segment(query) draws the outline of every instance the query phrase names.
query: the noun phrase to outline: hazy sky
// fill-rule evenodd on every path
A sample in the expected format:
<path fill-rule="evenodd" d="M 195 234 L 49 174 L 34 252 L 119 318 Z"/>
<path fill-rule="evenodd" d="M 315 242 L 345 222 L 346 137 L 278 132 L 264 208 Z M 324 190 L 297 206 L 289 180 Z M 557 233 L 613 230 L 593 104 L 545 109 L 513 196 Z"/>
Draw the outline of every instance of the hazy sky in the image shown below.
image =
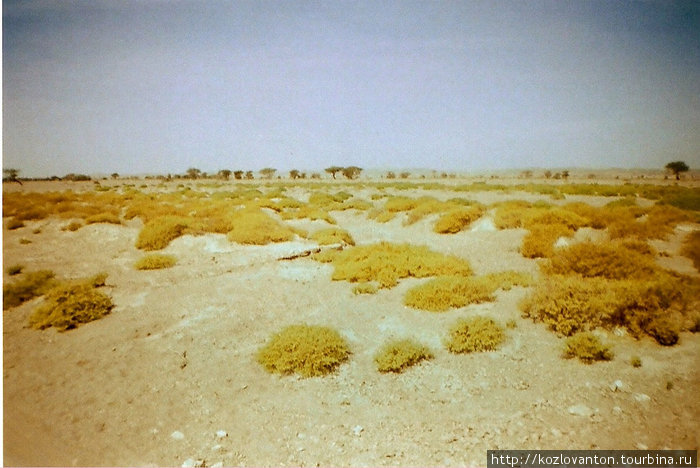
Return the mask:
<path fill-rule="evenodd" d="M 693 167 L 700 165 L 700 1 L 519 1 L 329 1 L 39 0 L 4 1 L 3 6 L 3 167 L 19 168 L 24 176 L 64 175 L 68 173 L 183 173 L 189 166 L 208 171 L 263 168 L 318 170 L 333 164 L 368 168 L 417 167 L 464 171 L 532 167 L 661 167 L 680 158 Z"/>

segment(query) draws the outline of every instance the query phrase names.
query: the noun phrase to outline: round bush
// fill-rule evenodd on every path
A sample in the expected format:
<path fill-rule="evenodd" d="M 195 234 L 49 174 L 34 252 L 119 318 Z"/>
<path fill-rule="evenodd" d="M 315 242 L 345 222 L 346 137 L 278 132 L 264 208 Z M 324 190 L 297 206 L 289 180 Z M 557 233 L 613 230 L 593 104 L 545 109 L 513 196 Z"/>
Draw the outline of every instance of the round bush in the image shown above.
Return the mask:
<path fill-rule="evenodd" d="M 493 351 L 500 347 L 505 340 L 505 332 L 502 326 L 498 325 L 495 321 L 489 318 L 479 316 L 458 320 L 451 328 L 449 334 L 449 339 L 446 344 L 447 349 L 451 352 L 456 353 L 464 353 L 488 351 Z"/>
<path fill-rule="evenodd" d="M 408 339 L 392 341 L 386 344 L 375 356 L 375 362 L 379 371 L 384 373 L 391 372 L 399 373 L 412 366 L 424 360 L 432 359 L 434 356 L 428 348 Z"/>
<path fill-rule="evenodd" d="M 328 327 L 303 325 L 293 325 L 285 328 L 273 336 L 269 342 L 258 352 L 257 360 L 268 372 L 285 375 L 297 373 L 305 377 L 319 376 L 329 374 L 349 358 L 350 351 L 345 341 L 338 332 Z"/>

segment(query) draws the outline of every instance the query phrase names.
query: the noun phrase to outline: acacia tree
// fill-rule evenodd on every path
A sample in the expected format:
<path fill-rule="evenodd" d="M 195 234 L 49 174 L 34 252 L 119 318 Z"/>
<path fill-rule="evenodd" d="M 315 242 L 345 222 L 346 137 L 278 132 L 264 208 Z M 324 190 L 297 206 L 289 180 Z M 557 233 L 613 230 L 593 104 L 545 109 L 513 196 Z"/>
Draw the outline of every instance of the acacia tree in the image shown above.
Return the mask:
<path fill-rule="evenodd" d="M 289 175 L 291 179 L 296 179 L 301 177 L 300 171 L 295 169 L 289 171 Z"/>
<path fill-rule="evenodd" d="M 245 171 L 237 170 L 233 172 L 234 178 L 237 180 L 241 180 L 243 176 L 244 172 Z"/>
<path fill-rule="evenodd" d="M 689 171 L 689 167 L 685 162 L 681 161 L 676 161 L 668 163 L 664 168 L 671 172 L 676 176 L 676 180 L 680 180 L 680 173 Z"/>
<path fill-rule="evenodd" d="M 359 167 L 354 166 L 350 166 L 348 167 L 342 168 L 342 174 L 348 179 L 354 179 L 359 176 L 361 172 L 363 169 Z"/>
<path fill-rule="evenodd" d="M 254 178 L 253 172 L 251 171 L 246 171 L 245 176 L 246 179 L 249 180 L 253 180 Z"/>
<path fill-rule="evenodd" d="M 227 169 L 223 169 L 218 172 L 218 174 L 221 178 L 228 181 L 232 173 L 232 171 Z"/>
<path fill-rule="evenodd" d="M 195 168 L 188 168 L 186 172 L 186 177 L 190 179 L 195 179 L 199 178 L 202 172 L 199 169 Z"/>
<path fill-rule="evenodd" d="M 15 182 L 21 184 L 19 185 L 23 185 L 21 181 L 19 180 L 18 176 L 20 171 L 17 169 L 11 168 L 7 168 L 9 169 L 3 169 L 3 173 L 5 174 L 5 180 L 9 182 Z"/>
<path fill-rule="evenodd" d="M 271 179 L 276 171 L 276 169 L 267 167 L 268 168 L 264 168 L 259 171 L 263 176 L 266 179 Z"/>
<path fill-rule="evenodd" d="M 325 172 L 329 173 L 332 175 L 333 179 L 336 179 L 336 173 L 342 171 L 343 169 L 342 167 L 336 166 L 332 166 L 325 169 Z"/>

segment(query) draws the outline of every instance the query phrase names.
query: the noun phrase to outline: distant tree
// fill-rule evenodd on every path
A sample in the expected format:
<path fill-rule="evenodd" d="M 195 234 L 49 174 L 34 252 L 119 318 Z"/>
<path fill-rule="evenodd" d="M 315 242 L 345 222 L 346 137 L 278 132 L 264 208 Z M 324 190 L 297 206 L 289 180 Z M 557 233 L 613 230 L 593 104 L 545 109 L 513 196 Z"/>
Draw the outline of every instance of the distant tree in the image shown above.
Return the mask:
<path fill-rule="evenodd" d="M 321 179 L 321 175 L 318 173 L 312 173 L 310 177 L 312 179 Z"/>
<path fill-rule="evenodd" d="M 21 181 L 19 180 L 18 176 L 20 171 L 17 169 L 11 168 L 7 168 L 9 169 L 3 169 L 3 172 L 5 176 L 3 181 L 11 182 L 15 182 L 21 184 L 19 185 L 23 185 Z"/>
<path fill-rule="evenodd" d="M 237 170 L 233 172 L 234 178 L 237 180 L 241 180 L 243 176 L 244 172 L 245 171 Z"/>
<path fill-rule="evenodd" d="M 228 181 L 232 173 L 232 171 L 227 169 L 223 169 L 218 172 L 218 174 L 221 178 Z"/>
<path fill-rule="evenodd" d="M 680 173 L 689 171 L 689 167 L 685 162 L 681 161 L 676 161 L 668 163 L 665 167 L 666 169 L 674 174 L 676 178 L 676 180 L 680 180 Z"/>
<path fill-rule="evenodd" d="M 268 168 L 264 168 L 259 171 L 265 179 L 271 179 L 276 171 L 276 169 L 267 167 Z"/>
<path fill-rule="evenodd" d="M 325 172 L 330 173 L 335 180 L 336 176 L 336 173 L 344 170 L 342 169 L 344 168 L 336 166 L 332 166 L 325 169 Z"/>
<path fill-rule="evenodd" d="M 296 179 L 301 177 L 300 172 L 299 170 L 294 169 L 289 171 L 289 175 L 291 179 Z"/>
<path fill-rule="evenodd" d="M 396 178 L 396 174 L 392 171 L 388 171 L 386 175 L 386 178 L 389 179 L 394 179 Z"/>
<path fill-rule="evenodd" d="M 400 178 L 402 179 L 406 179 L 410 177 L 410 172 L 401 172 L 400 174 Z"/>
<path fill-rule="evenodd" d="M 246 179 L 249 180 L 253 180 L 254 178 L 253 172 L 251 171 L 246 171 L 245 176 Z"/>
<path fill-rule="evenodd" d="M 117 179 L 119 178 L 119 174 L 115 172 L 116 173 L 112 173 L 111 175 L 112 179 Z"/>
<path fill-rule="evenodd" d="M 87 175 L 82 174 L 78 174 L 70 173 L 66 175 L 65 175 L 62 180 L 73 181 L 87 181 L 91 180 L 91 177 Z"/>
<path fill-rule="evenodd" d="M 351 180 L 357 178 L 360 174 L 363 169 L 359 167 L 354 166 L 350 166 L 342 169 L 342 173 L 344 177 Z"/>
<path fill-rule="evenodd" d="M 544 175 L 546 179 L 550 179 L 552 176 L 552 172 L 550 170 L 546 170 L 544 173 Z"/>
<path fill-rule="evenodd" d="M 521 172 L 521 177 L 527 179 L 531 178 L 533 174 L 531 170 L 525 170 Z"/>
<path fill-rule="evenodd" d="M 442 172 L 440 176 L 442 179 L 443 177 L 443 179 L 448 177 L 448 174 L 446 172 Z"/>
<path fill-rule="evenodd" d="M 188 168 L 186 172 L 186 177 L 190 179 L 195 179 L 199 178 L 202 173 L 200 169 L 194 168 Z"/>
<path fill-rule="evenodd" d="M 563 170 L 565 171 L 562 171 L 561 175 L 563 179 L 567 180 L 570 174 L 568 170 Z"/>
<path fill-rule="evenodd" d="M 558 172 L 553 175 L 553 177 L 554 179 L 559 180 L 561 177 L 561 173 Z"/>

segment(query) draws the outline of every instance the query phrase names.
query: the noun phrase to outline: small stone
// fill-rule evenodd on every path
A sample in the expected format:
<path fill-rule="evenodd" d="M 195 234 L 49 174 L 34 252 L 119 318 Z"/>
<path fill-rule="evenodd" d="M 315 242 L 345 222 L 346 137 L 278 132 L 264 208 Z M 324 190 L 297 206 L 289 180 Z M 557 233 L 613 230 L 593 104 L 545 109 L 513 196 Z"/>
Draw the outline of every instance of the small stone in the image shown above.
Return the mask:
<path fill-rule="evenodd" d="M 185 460 L 181 466 L 183 467 L 181 468 L 193 468 L 196 466 L 196 462 L 194 459 L 190 458 L 189 458 Z"/>
<path fill-rule="evenodd" d="M 221 444 L 217 444 L 211 447 L 212 452 L 213 451 L 219 451 L 223 449 L 223 446 Z"/>
<path fill-rule="evenodd" d="M 360 435 L 364 430 L 364 428 L 362 426 L 358 425 L 352 429 L 352 431 L 355 436 L 360 436 Z"/>
<path fill-rule="evenodd" d="M 222 468 L 224 466 L 222 461 L 220 461 L 216 463 L 212 465 L 211 464 L 211 468 Z"/>
<path fill-rule="evenodd" d="M 581 404 L 577 404 L 579 405 L 574 405 L 569 407 L 568 410 L 569 414 L 586 417 L 590 417 L 593 413 L 593 410 L 585 405 Z"/>
<path fill-rule="evenodd" d="M 562 432 L 555 428 L 552 428 L 551 431 L 552 435 L 557 438 L 562 436 Z"/>
<path fill-rule="evenodd" d="M 647 402 L 651 400 L 651 398 L 647 395 L 642 393 L 638 393 L 634 395 L 634 399 L 639 402 Z"/>
<path fill-rule="evenodd" d="M 638 442 L 636 445 L 636 448 L 639 450 L 648 450 L 648 446 L 642 443 Z"/>
<path fill-rule="evenodd" d="M 183 440 L 185 437 L 183 433 L 179 431 L 175 431 L 171 434 L 171 438 L 172 438 L 176 440 Z"/>
<path fill-rule="evenodd" d="M 618 406 L 614 406 L 612 410 L 613 415 L 621 415 L 623 412 L 622 408 Z"/>
<path fill-rule="evenodd" d="M 609 387 L 611 391 L 616 392 L 623 389 L 624 385 L 622 381 L 620 380 L 615 380 Z"/>
<path fill-rule="evenodd" d="M 299 439 L 303 439 L 307 436 L 303 433 L 297 433 L 297 438 Z"/>
<path fill-rule="evenodd" d="M 216 437 L 221 438 L 227 437 L 228 435 L 228 433 L 224 430 L 220 430 L 216 431 Z"/>

